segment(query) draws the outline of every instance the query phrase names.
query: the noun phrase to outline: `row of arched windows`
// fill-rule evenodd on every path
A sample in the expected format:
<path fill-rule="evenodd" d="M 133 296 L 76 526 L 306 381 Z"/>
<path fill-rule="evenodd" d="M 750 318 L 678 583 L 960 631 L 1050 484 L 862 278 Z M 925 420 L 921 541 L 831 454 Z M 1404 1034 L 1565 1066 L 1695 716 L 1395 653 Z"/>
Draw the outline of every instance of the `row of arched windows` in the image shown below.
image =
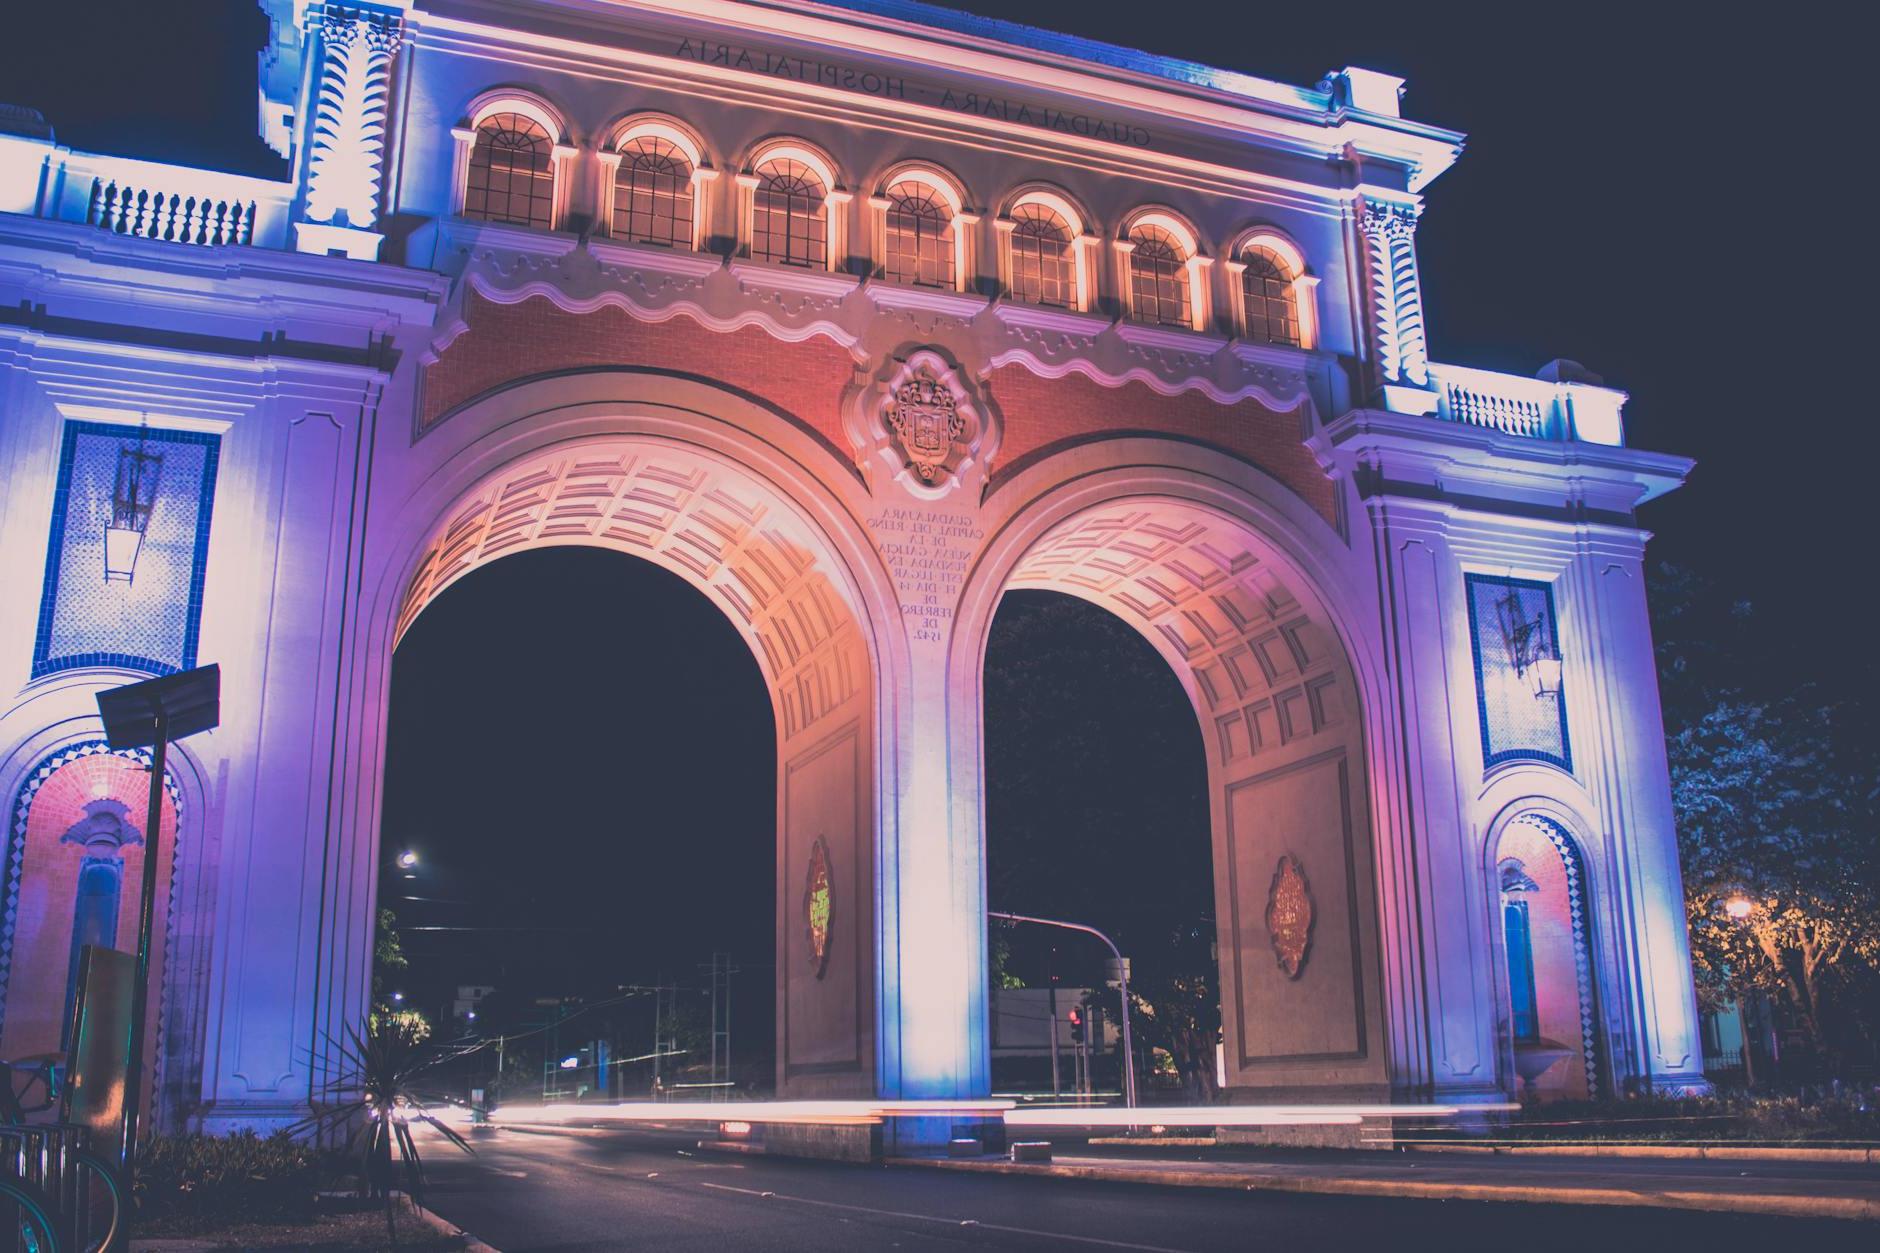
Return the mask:
<path fill-rule="evenodd" d="M 709 184 L 716 176 L 695 133 L 672 118 L 647 113 L 616 125 L 602 152 L 601 226 L 613 239 L 678 249 L 703 249 L 711 236 Z M 566 130 L 544 102 L 509 93 L 486 101 L 458 131 L 461 211 L 465 217 L 542 229 L 559 226 L 574 149 L 561 140 Z M 776 139 L 760 144 L 735 180 L 739 190 L 735 234 L 740 252 L 754 260 L 818 270 L 834 269 L 849 252 L 843 207 L 849 200 L 827 155 L 800 140 Z M 905 163 L 890 170 L 868 201 L 869 253 L 888 282 L 947 291 L 970 291 L 977 266 L 972 248 L 979 216 L 968 209 L 957 180 L 931 163 Z M 1014 193 L 994 221 L 1000 291 L 1031 304 L 1082 311 L 1094 309 L 1107 260 L 1086 216 L 1061 191 L 1037 185 Z M 1152 325 L 1204 329 L 1213 324 L 1206 256 L 1192 227 L 1171 210 L 1149 207 L 1130 214 L 1111 244 L 1109 287 L 1130 319 Z M 1247 231 L 1228 253 L 1230 321 L 1249 340 L 1314 348 L 1313 286 L 1298 248 L 1274 230 Z"/>

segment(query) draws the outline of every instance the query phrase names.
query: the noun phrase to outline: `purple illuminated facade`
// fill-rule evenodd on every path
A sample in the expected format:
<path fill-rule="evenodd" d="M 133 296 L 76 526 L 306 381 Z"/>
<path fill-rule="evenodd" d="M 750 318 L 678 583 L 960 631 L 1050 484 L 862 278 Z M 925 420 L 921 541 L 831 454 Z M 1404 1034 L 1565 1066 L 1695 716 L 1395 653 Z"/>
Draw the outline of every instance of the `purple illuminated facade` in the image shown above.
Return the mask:
<path fill-rule="evenodd" d="M 0 939 L 0 1055 L 54 1050 L 74 930 L 105 934 L 98 890 L 142 835 L 84 824 L 115 803 L 141 815 L 134 770 L 99 765 L 98 690 L 202 662 L 223 668 L 223 725 L 175 750 L 155 1091 L 162 1122 L 215 1129 L 292 1121 L 333 1064 L 327 1043 L 366 1009 L 390 662 L 401 632 L 456 578 L 511 553 L 560 543 L 604 546 L 664 565 L 710 596 L 747 638 L 771 690 L 777 730 L 777 1089 L 787 1097 L 981 1096 L 989 1083 L 981 674 L 989 623 L 1006 588 L 1048 588 L 1093 601 L 1142 631 L 1191 694 L 1209 760 L 1227 1086 L 1233 1100 L 1503 1101 L 1547 1047 L 1566 1050 L 1542 1092 L 1702 1087 L 1701 1058 L 1635 510 L 1683 481 L 1687 460 L 1625 446 L 1622 395 L 1567 361 L 1528 379 L 1429 361 L 1415 243 L 1424 189 L 1458 157 L 1461 137 L 1402 116 L 1399 80 L 1355 67 L 1299 88 L 892 0 L 430 0 L 345 6 L 272 0 L 258 120 L 293 172 L 278 182 L 68 150 L 24 111 L 0 114 L 0 308 L 0 486 L 0 797 L 8 817 Z M 161 454 L 147 517 L 122 525 L 124 456 Z M 134 571 L 108 579 L 109 548 L 136 531 Z"/>

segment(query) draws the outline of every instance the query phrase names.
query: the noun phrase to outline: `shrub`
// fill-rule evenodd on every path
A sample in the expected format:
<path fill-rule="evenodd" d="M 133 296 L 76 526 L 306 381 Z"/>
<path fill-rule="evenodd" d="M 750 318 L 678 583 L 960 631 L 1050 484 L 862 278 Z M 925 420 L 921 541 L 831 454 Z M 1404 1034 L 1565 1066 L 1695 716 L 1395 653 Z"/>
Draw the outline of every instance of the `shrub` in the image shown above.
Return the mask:
<path fill-rule="evenodd" d="M 1775 1144 L 1854 1142 L 1880 1142 L 1880 1106 L 1862 1092 L 1852 1090 L 1838 1094 L 1823 1094 L 1810 1097 L 1730 1094 L 1707 1097 L 1648 1097 L 1625 1100 L 1559 1101 L 1527 1106 L 1509 1126 L 1509 1134 L 1520 1138 L 1637 1141 L 1698 1141 L 1737 1140 Z"/>
<path fill-rule="evenodd" d="M 304 1216 L 313 1210 L 318 1193 L 336 1177 L 332 1154 L 281 1132 L 265 1138 L 246 1132 L 224 1137 L 201 1135 L 153 1136 L 139 1153 L 134 1204 L 139 1221 L 212 1217 L 219 1221 L 265 1220 Z"/>

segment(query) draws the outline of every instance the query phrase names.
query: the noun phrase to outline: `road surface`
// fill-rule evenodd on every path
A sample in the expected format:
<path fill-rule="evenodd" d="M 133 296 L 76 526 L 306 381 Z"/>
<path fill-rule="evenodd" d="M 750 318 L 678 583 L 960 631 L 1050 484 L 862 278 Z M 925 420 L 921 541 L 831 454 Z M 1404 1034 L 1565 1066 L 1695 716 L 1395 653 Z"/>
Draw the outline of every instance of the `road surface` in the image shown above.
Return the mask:
<path fill-rule="evenodd" d="M 1880 1248 L 1876 1225 L 1605 1207 L 1327 1197 L 1018 1178 L 699 1152 L 693 1137 L 644 1129 L 580 1136 L 504 1131 L 478 1137 L 476 1157 L 465 1157 L 437 1141 L 428 1145 L 429 1207 L 505 1253 L 584 1253 L 591 1250 L 669 1250 L 677 1253 L 907 1251 L 1048 1250 L 1058 1253 L 1102 1253 L 1106 1250 L 1194 1253 L 1270 1249 L 1322 1253 L 1348 1249 L 1541 1251 L 1673 1253 L 1683 1249 L 1839 1250 Z"/>

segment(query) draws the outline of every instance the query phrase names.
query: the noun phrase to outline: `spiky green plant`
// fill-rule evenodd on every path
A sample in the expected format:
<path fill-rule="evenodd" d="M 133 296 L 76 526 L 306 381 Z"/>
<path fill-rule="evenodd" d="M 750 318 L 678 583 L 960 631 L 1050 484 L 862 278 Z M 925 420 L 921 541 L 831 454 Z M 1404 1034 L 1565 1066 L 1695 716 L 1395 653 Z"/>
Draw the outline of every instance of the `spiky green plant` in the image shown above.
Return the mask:
<path fill-rule="evenodd" d="M 462 1135 L 433 1114 L 418 1093 L 421 1077 L 454 1055 L 448 1050 L 420 1050 L 429 1029 L 421 1020 L 408 1015 L 374 1014 L 368 1018 L 363 1032 L 346 1027 L 343 1040 L 330 1041 L 340 1070 L 322 1089 L 328 1099 L 295 1129 L 322 1136 L 339 1131 L 347 1134 L 347 1149 L 360 1152 L 362 1176 L 371 1196 L 385 1198 L 388 1233 L 395 1241 L 394 1150 L 402 1163 L 406 1191 L 419 1206 L 423 1204 L 424 1170 L 409 1124 L 414 1121 L 433 1127 L 449 1142 L 469 1154 L 475 1151 Z"/>

